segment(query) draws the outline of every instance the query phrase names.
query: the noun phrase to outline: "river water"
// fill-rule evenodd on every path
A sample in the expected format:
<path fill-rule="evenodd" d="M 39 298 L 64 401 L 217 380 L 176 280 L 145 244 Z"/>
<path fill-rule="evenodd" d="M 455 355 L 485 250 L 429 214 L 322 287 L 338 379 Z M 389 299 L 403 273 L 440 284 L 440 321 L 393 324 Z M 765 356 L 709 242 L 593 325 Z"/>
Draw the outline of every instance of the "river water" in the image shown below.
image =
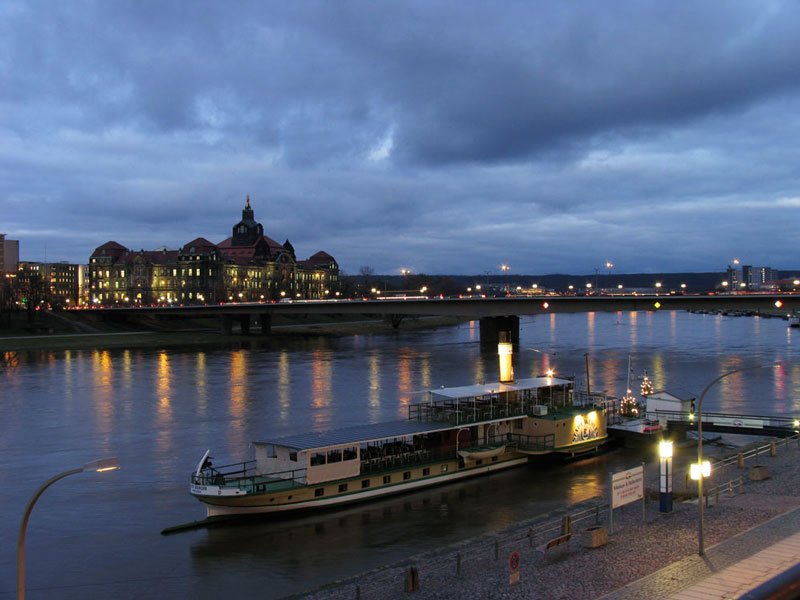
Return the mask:
<path fill-rule="evenodd" d="M 604 493 L 608 473 L 654 459 L 650 454 L 615 451 L 572 463 L 531 465 L 472 480 L 316 515 L 240 523 L 161 536 L 162 528 L 205 517 L 202 505 L 187 494 L 189 475 L 207 447 L 219 465 L 249 458 L 249 442 L 302 432 L 402 418 L 423 389 L 497 380 L 496 356 L 480 352 L 478 322 L 433 330 L 311 339 L 282 338 L 238 348 L 40 352 L 0 355 L 0 507 L 0 598 L 12 598 L 15 592 L 16 538 L 24 505 L 38 486 L 55 473 L 107 456 L 118 456 L 122 470 L 104 474 L 84 473 L 55 483 L 38 501 L 27 530 L 27 598 L 218 598 L 230 593 L 276 599 L 556 509 Z M 784 320 L 679 313 L 628 313 L 548 314 L 522 319 L 515 369 L 517 377 L 536 376 L 552 366 L 560 376 L 573 375 L 585 386 L 588 353 L 590 388 L 621 396 L 625 390 L 628 355 L 635 376 L 647 371 L 655 386 L 681 395 L 698 395 L 705 385 L 724 371 L 777 362 L 778 367 L 741 372 L 724 379 L 707 394 L 704 410 L 752 414 L 800 415 L 800 331 L 790 329 Z"/>

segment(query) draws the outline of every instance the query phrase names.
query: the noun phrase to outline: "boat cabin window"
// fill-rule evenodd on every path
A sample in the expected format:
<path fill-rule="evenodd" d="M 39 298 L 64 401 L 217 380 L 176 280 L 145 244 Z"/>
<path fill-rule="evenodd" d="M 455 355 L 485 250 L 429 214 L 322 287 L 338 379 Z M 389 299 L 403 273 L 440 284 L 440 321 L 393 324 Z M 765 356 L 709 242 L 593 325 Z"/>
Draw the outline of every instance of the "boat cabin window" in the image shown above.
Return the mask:
<path fill-rule="evenodd" d="M 292 461 L 297 462 L 297 452 L 290 452 L 289 455 L 289 459 Z"/>
<path fill-rule="evenodd" d="M 387 475 L 383 477 L 383 483 L 386 484 L 390 483 L 391 481 L 391 476 L 389 475 Z"/>
<path fill-rule="evenodd" d="M 424 475 L 422 476 L 426 476 L 430 475 L 430 468 L 426 467 L 427 468 L 423 468 L 422 474 Z"/>
<path fill-rule="evenodd" d="M 410 479 L 411 477 L 411 472 L 409 471 L 403 473 L 403 479 L 406 480 Z"/>
<path fill-rule="evenodd" d="M 270 458 L 277 458 L 277 450 L 275 445 L 269 444 L 271 445 L 267 445 L 267 457 Z"/>
<path fill-rule="evenodd" d="M 343 458 L 345 461 L 352 460 L 357 458 L 357 448 L 353 447 L 349 448 L 345 448 L 343 451 Z"/>
<path fill-rule="evenodd" d="M 338 488 L 339 493 L 346 492 L 348 488 L 348 484 L 344 483 L 339 485 Z"/>
<path fill-rule="evenodd" d="M 324 495 L 324 488 L 319 488 L 315 489 L 315 497 L 319 497 Z"/>
<path fill-rule="evenodd" d="M 366 480 L 362 480 L 361 485 L 362 488 L 366 488 L 370 487 L 370 480 L 368 479 L 364 479 Z"/>
<path fill-rule="evenodd" d="M 342 461 L 342 449 L 336 449 L 328 451 L 327 456 L 327 462 L 328 464 L 340 462 Z"/>
<path fill-rule="evenodd" d="M 325 454 L 320 453 L 316 453 L 310 457 L 310 466 L 324 465 L 326 461 L 325 460 Z"/>

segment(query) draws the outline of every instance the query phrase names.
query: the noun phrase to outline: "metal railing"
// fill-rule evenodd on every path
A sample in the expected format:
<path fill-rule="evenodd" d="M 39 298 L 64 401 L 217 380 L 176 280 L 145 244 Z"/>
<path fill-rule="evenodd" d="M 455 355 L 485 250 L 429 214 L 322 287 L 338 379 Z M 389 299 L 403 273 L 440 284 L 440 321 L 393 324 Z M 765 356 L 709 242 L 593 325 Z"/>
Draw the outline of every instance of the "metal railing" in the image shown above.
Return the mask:
<path fill-rule="evenodd" d="M 306 485 L 306 468 L 276 472 L 263 475 L 256 473 L 256 461 L 252 460 L 218 467 L 207 467 L 201 471 L 199 475 L 192 473 L 191 480 L 192 485 L 205 486 L 234 487 L 248 493 L 283 490 Z"/>
<path fill-rule="evenodd" d="M 751 415 L 708 412 L 703 411 L 702 415 L 703 425 L 710 425 L 738 427 L 756 430 L 767 427 L 783 429 L 796 432 L 799 426 L 797 417 L 789 416 Z M 697 416 L 695 412 L 675 411 L 659 411 L 649 411 L 645 416 L 656 419 L 665 417 L 671 421 L 693 424 L 697 423 Z"/>

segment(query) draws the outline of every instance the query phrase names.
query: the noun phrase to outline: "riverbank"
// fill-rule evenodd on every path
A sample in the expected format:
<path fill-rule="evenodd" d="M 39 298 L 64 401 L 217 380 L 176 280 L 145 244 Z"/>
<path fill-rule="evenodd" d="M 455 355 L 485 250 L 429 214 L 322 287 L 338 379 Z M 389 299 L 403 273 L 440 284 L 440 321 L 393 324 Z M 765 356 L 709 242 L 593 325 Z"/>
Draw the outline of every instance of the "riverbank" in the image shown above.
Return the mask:
<path fill-rule="evenodd" d="M 489 536 L 483 536 L 440 551 L 411 557 L 407 560 L 307 594 L 301 597 L 323 600 L 359 597 L 363 599 L 403 596 L 410 566 L 416 568 L 419 579 L 419 590 L 412 595 L 416 599 L 459 600 L 466 597 L 488 599 L 563 599 L 612 597 L 617 598 L 637 597 L 624 587 L 698 553 L 698 509 L 695 495 L 694 501 L 676 503 L 672 513 L 658 513 L 658 502 L 648 501 L 643 515 L 640 502 L 616 509 L 607 545 L 595 548 L 584 548 L 577 533 L 596 523 L 594 517 L 575 525 L 576 534 L 568 542 L 541 553 L 526 534 L 536 527 L 537 521 L 524 522 Z M 724 493 L 711 498 L 704 519 L 705 549 L 710 550 L 717 544 L 800 507 L 800 451 L 797 440 L 780 442 L 776 457 L 763 454 L 739 470 L 735 464 L 719 469 L 712 484 L 718 485 L 742 476 L 742 485 L 736 494 Z M 664 598 L 694 581 L 677 569 L 673 573 L 650 580 L 646 598 Z M 509 559 L 512 552 L 519 552 L 519 583 L 509 584 Z M 748 479 L 749 469 L 757 462 L 767 468 L 771 478 L 757 481 Z M 656 472 L 650 472 L 645 482 L 649 490 L 657 490 Z M 598 513 L 600 526 L 608 527 L 608 513 Z M 684 482 L 676 478 L 675 487 L 682 492 Z M 570 508 L 571 513 L 583 507 Z"/>
<path fill-rule="evenodd" d="M 452 326 L 464 322 L 463 318 L 441 317 L 419 317 L 403 319 L 398 330 L 382 319 L 365 319 L 349 321 L 322 318 L 315 320 L 301 318 L 293 319 L 282 318 L 273 325 L 270 334 L 265 336 L 256 330 L 248 334 L 235 333 L 227 335 L 202 323 L 197 323 L 180 328 L 153 330 L 129 327 L 125 329 L 101 323 L 89 324 L 77 322 L 84 327 L 55 326 L 47 325 L 48 333 L 33 333 L 20 326 L 0 334 L 0 352 L 77 350 L 82 349 L 147 348 L 179 348 L 203 346 L 236 346 L 257 347 L 285 338 L 331 337 L 353 335 L 381 334 L 390 335 L 399 330 L 428 329 Z"/>

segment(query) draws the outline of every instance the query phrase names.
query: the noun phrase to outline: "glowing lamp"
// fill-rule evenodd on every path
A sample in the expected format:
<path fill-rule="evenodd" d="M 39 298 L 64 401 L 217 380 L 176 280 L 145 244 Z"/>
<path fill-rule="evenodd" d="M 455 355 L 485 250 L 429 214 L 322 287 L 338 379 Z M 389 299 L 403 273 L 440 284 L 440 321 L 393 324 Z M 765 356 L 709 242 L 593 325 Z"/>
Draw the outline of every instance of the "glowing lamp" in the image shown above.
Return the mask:
<path fill-rule="evenodd" d="M 780 308 L 783 306 L 783 302 L 780 300 L 776 300 L 774 304 L 776 306 L 774 307 Z"/>
<path fill-rule="evenodd" d="M 544 302 L 542 305 L 542 306 L 544 309 L 548 309 L 549 308 L 549 304 L 548 302 Z"/>
<path fill-rule="evenodd" d="M 661 304 L 660 302 L 656 302 L 655 301 L 654 306 L 656 309 L 660 309 L 661 308 Z"/>
<path fill-rule="evenodd" d="M 711 471 L 711 466 L 709 461 L 703 461 L 702 464 L 694 463 L 690 464 L 690 476 L 692 480 L 698 480 L 702 477 L 703 478 L 709 478 Z"/>
<path fill-rule="evenodd" d="M 546 375 L 548 378 L 552 378 L 554 375 L 554 369 L 550 368 L 546 370 Z"/>
<path fill-rule="evenodd" d="M 669 440 L 664 440 L 659 443 L 659 458 L 673 458 L 673 442 Z"/>

